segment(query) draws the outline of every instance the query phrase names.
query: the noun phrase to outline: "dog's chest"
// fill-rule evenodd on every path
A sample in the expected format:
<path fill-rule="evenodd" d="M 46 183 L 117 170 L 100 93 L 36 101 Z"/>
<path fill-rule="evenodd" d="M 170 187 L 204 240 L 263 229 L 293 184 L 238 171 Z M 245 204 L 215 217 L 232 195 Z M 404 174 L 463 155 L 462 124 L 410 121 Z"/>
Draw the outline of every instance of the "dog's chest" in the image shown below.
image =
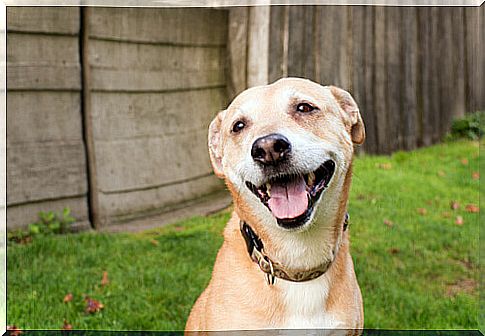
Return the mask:
<path fill-rule="evenodd" d="M 327 329 L 338 328 L 342 323 L 335 315 L 325 309 L 328 295 L 328 280 L 323 276 L 310 282 L 298 283 L 293 283 L 282 281 L 280 283 L 285 310 L 284 318 L 281 320 L 282 325 L 276 327 L 284 329 L 304 329 L 323 328 Z"/>

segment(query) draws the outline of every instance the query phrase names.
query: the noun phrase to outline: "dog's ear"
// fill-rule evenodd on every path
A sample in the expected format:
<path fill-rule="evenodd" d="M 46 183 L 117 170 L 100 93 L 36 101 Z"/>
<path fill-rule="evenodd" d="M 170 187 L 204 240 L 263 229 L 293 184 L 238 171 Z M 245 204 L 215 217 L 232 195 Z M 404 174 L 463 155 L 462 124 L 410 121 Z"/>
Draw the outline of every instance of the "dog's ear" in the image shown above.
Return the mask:
<path fill-rule="evenodd" d="M 225 110 L 218 113 L 216 117 L 212 121 L 209 126 L 208 141 L 209 153 L 214 172 L 219 178 L 224 178 L 222 163 L 222 154 L 223 156 L 221 133 L 221 127 L 222 121 L 227 111 Z"/>
<path fill-rule="evenodd" d="M 361 117 L 359 109 L 355 101 L 349 92 L 334 86 L 329 86 L 330 90 L 344 112 L 348 115 L 351 125 L 351 129 L 350 133 L 353 144 L 362 144 L 365 139 L 365 129 L 363 121 Z"/>

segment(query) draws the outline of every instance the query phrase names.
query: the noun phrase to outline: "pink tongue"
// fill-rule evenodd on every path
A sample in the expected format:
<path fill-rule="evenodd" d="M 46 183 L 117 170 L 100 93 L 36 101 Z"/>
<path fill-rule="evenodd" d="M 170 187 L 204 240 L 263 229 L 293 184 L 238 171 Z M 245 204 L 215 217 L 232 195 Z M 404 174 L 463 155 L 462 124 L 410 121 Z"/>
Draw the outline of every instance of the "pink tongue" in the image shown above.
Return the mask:
<path fill-rule="evenodd" d="M 300 178 L 285 185 L 275 184 L 271 186 L 270 194 L 271 194 L 268 204 L 274 216 L 281 219 L 291 218 L 295 218 L 304 213 L 308 206 L 308 201 L 306 189 L 306 184 L 303 178 Z"/>

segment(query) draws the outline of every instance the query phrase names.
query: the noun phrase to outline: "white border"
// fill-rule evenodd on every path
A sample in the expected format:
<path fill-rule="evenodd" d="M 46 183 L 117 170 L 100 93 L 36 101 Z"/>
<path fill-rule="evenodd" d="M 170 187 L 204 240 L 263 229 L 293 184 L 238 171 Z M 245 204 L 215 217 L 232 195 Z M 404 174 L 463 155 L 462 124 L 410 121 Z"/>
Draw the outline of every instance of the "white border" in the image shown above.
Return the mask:
<path fill-rule="evenodd" d="M 72 1 L 66 0 L 3 0 L 7 6 L 94 6 L 131 7 L 223 7 L 246 6 L 285 5 L 364 5 L 387 6 L 481 6 L 485 0 L 126 0 L 122 1 L 112 0 L 76 0 Z"/>
<path fill-rule="evenodd" d="M 355 0 L 227 0 L 127 0 L 121 1 L 109 0 L 0 0 L 0 336 L 6 332 L 6 308 L 7 292 L 6 262 L 7 248 L 6 243 L 7 239 L 6 234 L 6 6 L 94 6 L 131 7 L 223 7 L 246 6 L 279 5 L 364 5 L 387 6 L 481 6 L 485 0 Z M 480 315 L 480 306 L 476 312 Z M 480 325 L 480 316 L 477 321 Z"/>
<path fill-rule="evenodd" d="M 6 330 L 6 256 L 7 252 L 6 247 L 6 160 L 6 6 L 3 0 L 0 3 L 0 331 L 3 335 Z"/>

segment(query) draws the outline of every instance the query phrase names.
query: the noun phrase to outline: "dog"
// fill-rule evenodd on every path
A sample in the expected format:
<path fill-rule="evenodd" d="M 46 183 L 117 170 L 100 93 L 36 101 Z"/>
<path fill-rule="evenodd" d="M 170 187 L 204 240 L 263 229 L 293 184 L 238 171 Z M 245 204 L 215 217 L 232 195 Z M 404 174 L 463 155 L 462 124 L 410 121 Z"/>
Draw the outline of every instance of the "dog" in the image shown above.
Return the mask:
<path fill-rule="evenodd" d="M 233 197 L 234 211 L 224 231 L 224 242 L 217 255 L 210 282 L 193 306 L 186 325 L 186 331 L 205 330 L 291 329 L 345 329 L 358 330 L 363 328 L 363 303 L 349 250 L 349 238 L 347 206 L 351 181 L 354 144 L 362 144 L 365 138 L 365 128 L 357 104 L 347 91 L 333 86 L 322 86 L 309 80 L 300 78 L 282 78 L 272 84 L 250 88 L 238 95 L 228 107 L 214 118 L 209 127 L 208 145 L 211 162 L 216 175 L 224 180 Z"/>

